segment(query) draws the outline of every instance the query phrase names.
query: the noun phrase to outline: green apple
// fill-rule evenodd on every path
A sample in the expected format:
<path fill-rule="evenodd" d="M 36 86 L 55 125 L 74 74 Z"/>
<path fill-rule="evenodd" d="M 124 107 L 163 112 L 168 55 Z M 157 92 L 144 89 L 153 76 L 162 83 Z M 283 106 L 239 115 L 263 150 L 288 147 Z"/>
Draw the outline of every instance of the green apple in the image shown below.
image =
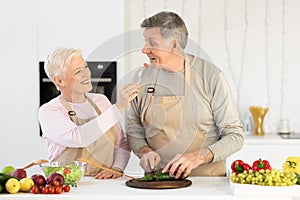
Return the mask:
<path fill-rule="evenodd" d="M 29 192 L 34 185 L 34 183 L 32 179 L 28 178 L 24 178 L 19 181 L 20 183 L 20 191 L 25 192 Z"/>
<path fill-rule="evenodd" d="M 1 184 L 0 185 L 0 194 L 3 188 Z"/>
<path fill-rule="evenodd" d="M 5 184 L 5 189 L 6 189 L 8 193 L 13 194 L 17 193 L 20 189 L 20 182 L 15 178 L 10 178 L 10 180 L 9 178 Z"/>
<path fill-rule="evenodd" d="M 1 171 L 2 173 L 10 175 L 15 169 L 13 166 L 8 166 L 4 167 Z"/>

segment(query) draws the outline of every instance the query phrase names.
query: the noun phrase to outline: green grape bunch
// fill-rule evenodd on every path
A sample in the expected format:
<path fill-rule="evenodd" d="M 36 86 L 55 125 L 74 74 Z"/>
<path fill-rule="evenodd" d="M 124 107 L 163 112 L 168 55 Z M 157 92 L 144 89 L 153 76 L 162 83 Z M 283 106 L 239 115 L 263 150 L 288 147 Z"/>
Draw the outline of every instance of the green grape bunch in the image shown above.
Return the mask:
<path fill-rule="evenodd" d="M 284 172 L 280 171 L 277 169 L 273 168 L 272 170 L 264 170 L 254 171 L 250 169 L 249 171 L 243 171 L 242 173 L 236 174 L 235 173 L 231 174 L 230 179 L 233 183 L 248 184 L 258 185 L 263 186 L 291 186 L 296 184 L 297 180 L 296 174 L 292 172 Z"/>

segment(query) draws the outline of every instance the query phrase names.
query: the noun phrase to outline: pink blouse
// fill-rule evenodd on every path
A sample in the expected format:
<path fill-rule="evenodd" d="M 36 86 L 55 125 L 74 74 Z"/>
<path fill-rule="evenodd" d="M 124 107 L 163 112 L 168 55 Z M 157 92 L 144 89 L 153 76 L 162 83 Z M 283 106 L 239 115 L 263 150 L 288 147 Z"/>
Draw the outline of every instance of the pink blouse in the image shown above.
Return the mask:
<path fill-rule="evenodd" d="M 112 166 L 124 170 L 128 162 L 130 155 L 130 150 L 125 135 L 119 122 L 122 116 L 119 110 L 116 106 L 111 104 L 107 97 L 101 94 L 89 93 L 87 95 L 92 99 L 102 112 L 103 113 L 99 116 L 87 99 L 84 103 L 69 103 L 74 111 L 75 111 L 78 118 L 87 119 L 97 116 L 96 118 L 80 126 L 73 123 L 69 117 L 67 109 L 63 106 L 58 97 L 55 98 L 41 106 L 39 110 L 39 120 L 43 134 L 43 137 L 46 141 L 49 153 L 48 158 L 50 161 L 55 159 L 63 152 L 66 147 L 78 148 L 87 146 L 96 140 L 112 127 L 114 127 L 117 133 L 117 139 L 114 152 L 114 162 Z"/>

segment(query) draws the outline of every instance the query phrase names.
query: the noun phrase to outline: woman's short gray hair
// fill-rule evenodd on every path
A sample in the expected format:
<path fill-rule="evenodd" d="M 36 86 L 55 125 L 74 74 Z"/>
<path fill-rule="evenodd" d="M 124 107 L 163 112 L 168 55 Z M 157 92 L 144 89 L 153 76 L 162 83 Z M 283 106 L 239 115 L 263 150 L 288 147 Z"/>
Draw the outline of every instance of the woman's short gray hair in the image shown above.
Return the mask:
<path fill-rule="evenodd" d="M 61 76 L 63 73 L 66 67 L 68 67 L 70 63 L 70 61 L 73 57 L 81 55 L 81 51 L 79 49 L 67 48 L 59 48 L 49 54 L 46 59 L 44 67 L 46 73 L 49 78 L 53 81 L 53 77 L 56 76 Z"/>
<path fill-rule="evenodd" d="M 164 38 L 165 39 L 176 38 L 179 40 L 181 48 L 184 50 L 187 44 L 188 32 L 186 26 L 184 22 L 176 13 L 172 12 L 164 11 L 162 11 L 144 20 L 141 24 L 141 28 L 150 28 L 159 27 L 160 29 L 161 34 Z"/>

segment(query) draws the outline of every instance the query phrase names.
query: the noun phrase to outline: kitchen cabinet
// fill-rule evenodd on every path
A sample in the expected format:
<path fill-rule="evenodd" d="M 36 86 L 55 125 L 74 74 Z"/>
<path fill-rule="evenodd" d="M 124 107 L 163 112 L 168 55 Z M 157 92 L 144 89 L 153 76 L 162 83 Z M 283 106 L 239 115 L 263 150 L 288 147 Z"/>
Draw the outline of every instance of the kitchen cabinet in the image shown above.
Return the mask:
<path fill-rule="evenodd" d="M 275 168 L 280 169 L 288 156 L 292 156 L 296 155 L 300 156 L 300 139 L 283 139 L 277 134 L 267 134 L 262 136 L 245 135 L 245 142 L 243 148 L 228 158 L 226 164 L 229 169 L 232 162 L 237 159 L 241 159 L 250 164 L 251 165 L 255 159 L 256 160 L 260 158 L 264 159 L 269 160 L 272 167 Z"/>

